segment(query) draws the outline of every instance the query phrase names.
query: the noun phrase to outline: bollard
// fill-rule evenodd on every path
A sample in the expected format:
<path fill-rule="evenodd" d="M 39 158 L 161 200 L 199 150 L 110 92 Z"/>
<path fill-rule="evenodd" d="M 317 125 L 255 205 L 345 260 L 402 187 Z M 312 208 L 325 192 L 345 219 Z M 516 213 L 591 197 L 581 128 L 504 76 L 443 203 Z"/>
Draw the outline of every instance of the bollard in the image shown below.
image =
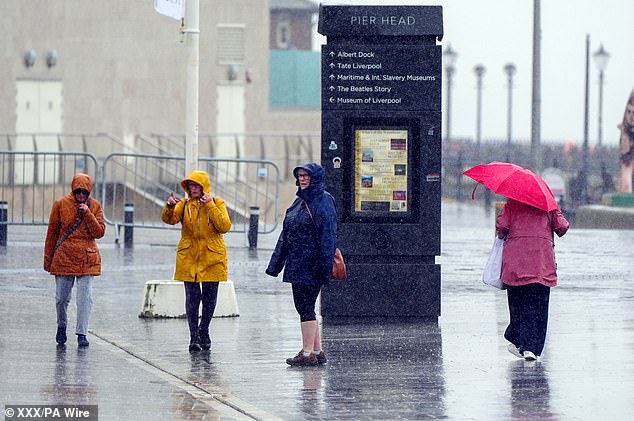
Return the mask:
<path fill-rule="evenodd" d="M 255 206 L 250 206 L 250 216 L 248 236 L 249 250 L 253 250 L 257 249 L 258 226 L 259 222 L 259 207 Z"/>
<path fill-rule="evenodd" d="M 134 212 L 134 204 L 130 203 L 126 203 L 124 207 L 124 247 L 129 248 L 133 247 L 133 234 Z"/>
<path fill-rule="evenodd" d="M 0 246 L 7 246 L 7 236 L 8 206 L 8 201 L 0 201 Z"/>
<path fill-rule="evenodd" d="M 486 188 L 485 187 L 484 198 L 484 202 L 485 212 L 488 216 L 490 213 L 492 198 L 492 193 L 490 189 Z"/>

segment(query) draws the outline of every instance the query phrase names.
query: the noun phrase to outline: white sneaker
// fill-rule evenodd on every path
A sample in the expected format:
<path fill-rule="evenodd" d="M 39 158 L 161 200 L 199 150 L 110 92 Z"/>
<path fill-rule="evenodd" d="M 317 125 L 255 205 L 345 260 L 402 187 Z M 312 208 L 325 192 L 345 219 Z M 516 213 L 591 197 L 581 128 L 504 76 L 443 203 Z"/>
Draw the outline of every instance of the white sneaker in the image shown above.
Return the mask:
<path fill-rule="evenodd" d="M 537 356 L 535 356 L 535 354 L 530 351 L 524 351 L 523 356 L 526 361 L 533 361 L 537 360 Z"/>
<path fill-rule="evenodd" d="M 519 358 L 525 358 L 525 357 L 515 345 L 511 343 L 511 344 L 508 345 L 508 348 L 507 348 L 510 353 Z"/>

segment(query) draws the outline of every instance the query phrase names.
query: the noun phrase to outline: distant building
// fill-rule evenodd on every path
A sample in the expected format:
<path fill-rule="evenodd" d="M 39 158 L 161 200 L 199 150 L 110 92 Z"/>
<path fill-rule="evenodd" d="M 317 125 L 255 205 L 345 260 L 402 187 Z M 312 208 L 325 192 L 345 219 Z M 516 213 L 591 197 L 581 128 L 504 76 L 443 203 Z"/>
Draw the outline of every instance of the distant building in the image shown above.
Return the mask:
<path fill-rule="evenodd" d="M 312 50 L 312 35 L 316 21 L 319 9 L 316 3 L 309 0 L 271 0 L 270 47 L 271 50 Z"/>
<path fill-rule="evenodd" d="M 270 47 L 271 51 L 270 66 L 270 104 L 273 109 L 283 110 L 298 109 L 318 109 L 320 105 L 320 53 L 312 50 L 312 35 L 316 30 L 318 11 L 318 5 L 308 0 L 271 0 Z"/>
<path fill-rule="evenodd" d="M 3 68 L 0 77 L 0 133 L 107 133 L 132 146 L 137 135 L 153 133 L 180 135 L 185 133 L 186 50 L 179 21 L 156 13 L 151 0 L 112 0 L 106 1 L 31 0 L 0 2 L 0 19 L 4 34 L 0 39 L 0 58 Z M 270 132 L 319 132 L 319 53 L 310 50 L 316 7 L 314 3 L 299 0 L 293 1 L 214 0 L 200 2 L 200 87 L 199 132 L 235 134 Z M 66 150 L 68 146 L 53 137 L 43 137 L 35 147 L 31 142 L 11 146 L 15 149 Z M 221 144 L 213 146 L 214 155 L 235 156 L 238 147 L 246 156 L 251 145 Z M 283 45 L 304 55 L 280 58 L 278 53 Z M 104 149 L 104 145 L 88 144 L 87 149 L 95 154 Z M 201 145 L 200 154 L 208 154 L 213 147 Z"/>

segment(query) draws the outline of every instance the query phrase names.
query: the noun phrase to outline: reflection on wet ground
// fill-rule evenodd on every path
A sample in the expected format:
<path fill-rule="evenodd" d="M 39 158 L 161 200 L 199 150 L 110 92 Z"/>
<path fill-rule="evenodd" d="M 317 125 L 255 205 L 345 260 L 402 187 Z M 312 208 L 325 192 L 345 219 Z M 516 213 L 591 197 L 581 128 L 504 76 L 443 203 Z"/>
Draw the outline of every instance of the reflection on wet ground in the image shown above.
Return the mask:
<path fill-rule="evenodd" d="M 573 230 L 556 244 L 560 284 L 552 293 L 549 334 L 542 361 L 529 363 L 509 355 L 502 334 L 508 320 L 505 293 L 480 284 L 480 273 L 493 239 L 493 215 L 472 206 L 447 204 L 443 209 L 442 255 L 436 259 L 442 266 L 442 315 L 437 323 L 400 322 L 349 325 L 323 324 L 323 342 L 329 361 L 324 367 L 290 368 L 283 362 L 301 347 L 299 327 L 288 285 L 262 274 L 276 236 L 258 239 L 261 249 L 254 253 L 243 247 L 230 248 L 230 276 L 234 280 L 241 315 L 236 318 L 216 318 L 212 323 L 213 349 L 208 353 L 189 355 L 186 320 L 180 319 L 139 319 L 144 282 L 151 279 L 169 279 L 173 271 L 174 248 L 137 245 L 132 252 L 103 244 L 104 274 L 95 282 L 91 348 L 79 351 L 70 333 L 66 350 L 55 350 L 54 289 L 51 277 L 41 271 L 41 249 L 22 246 L 8 247 L 0 258 L 0 308 L 5 309 L 5 322 L 0 325 L 0 403 L 26 402 L 53 403 L 83 402 L 100 404 L 100 419 L 283 419 L 290 420 L 351 419 L 557 420 L 629 419 L 634 410 L 634 365 L 631 358 L 634 341 L 634 232 Z M 241 409 L 225 414 L 221 407 Z M 227 240 L 242 245 L 242 237 Z M 68 317 L 74 321 L 73 303 Z"/>

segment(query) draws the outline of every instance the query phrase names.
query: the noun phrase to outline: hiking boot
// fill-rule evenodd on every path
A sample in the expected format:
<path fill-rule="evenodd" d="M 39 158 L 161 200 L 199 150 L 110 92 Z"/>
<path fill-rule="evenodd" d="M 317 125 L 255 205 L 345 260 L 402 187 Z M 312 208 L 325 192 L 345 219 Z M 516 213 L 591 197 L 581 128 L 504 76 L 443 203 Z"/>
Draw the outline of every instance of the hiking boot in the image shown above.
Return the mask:
<path fill-rule="evenodd" d="M 510 353 L 519 358 L 524 358 L 524 356 L 518 347 L 511 343 L 511 344 L 508 345 L 508 348 L 507 348 Z"/>
<path fill-rule="evenodd" d="M 304 356 L 304 351 L 300 350 L 298 354 L 291 358 L 286 359 L 286 363 L 292 366 L 313 366 L 318 365 L 318 361 L 316 356 L 314 353 L 310 353 L 308 356 Z"/>
<path fill-rule="evenodd" d="M 78 334 L 77 337 L 78 346 L 81 347 L 87 347 L 89 346 L 89 342 L 86 337 L 86 335 Z"/>
<path fill-rule="evenodd" d="M 320 364 L 321 365 L 326 363 L 327 361 L 326 355 L 325 354 L 323 350 L 322 349 L 319 353 L 313 354 L 316 356 L 318 364 Z"/>
<path fill-rule="evenodd" d="M 210 350 L 212 342 L 208 331 L 199 330 L 201 331 L 199 331 L 200 343 L 199 341 L 200 347 L 204 350 Z"/>
<path fill-rule="evenodd" d="M 56 342 L 61 345 L 65 344 L 67 340 L 66 330 L 66 326 L 58 326 L 56 336 Z"/>

